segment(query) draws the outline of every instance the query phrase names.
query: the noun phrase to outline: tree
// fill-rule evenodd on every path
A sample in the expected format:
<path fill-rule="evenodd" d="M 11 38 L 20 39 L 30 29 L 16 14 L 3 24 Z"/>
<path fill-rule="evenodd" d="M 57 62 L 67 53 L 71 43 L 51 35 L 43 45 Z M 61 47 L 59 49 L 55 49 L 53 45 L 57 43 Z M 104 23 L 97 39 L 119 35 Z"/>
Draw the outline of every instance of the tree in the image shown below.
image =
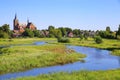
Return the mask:
<path fill-rule="evenodd" d="M 33 33 L 34 33 L 34 37 L 40 37 L 40 31 L 38 30 L 34 30 Z"/>
<path fill-rule="evenodd" d="M 88 31 L 84 31 L 84 36 L 85 40 L 87 40 L 89 36 L 89 32 Z"/>
<path fill-rule="evenodd" d="M 80 34 L 80 29 L 74 29 L 73 32 L 73 33 L 77 38 Z"/>
<path fill-rule="evenodd" d="M 106 31 L 110 33 L 111 31 L 109 26 L 107 26 L 106 29 Z"/>
<path fill-rule="evenodd" d="M 68 27 L 65 28 L 65 29 L 67 33 L 70 32 L 72 32 L 72 29 Z"/>
<path fill-rule="evenodd" d="M 50 32 L 55 29 L 55 27 L 51 25 L 51 26 L 48 27 L 49 32 Z"/>
<path fill-rule="evenodd" d="M 34 35 L 33 31 L 29 29 L 25 29 L 25 31 L 21 34 L 25 37 L 34 37 Z"/>
<path fill-rule="evenodd" d="M 67 33 L 65 28 L 61 27 L 59 28 L 57 28 L 61 30 L 63 38 L 66 34 Z"/>
<path fill-rule="evenodd" d="M 0 38 L 9 38 L 9 35 L 6 33 L 2 31 L 0 31 Z"/>
<path fill-rule="evenodd" d="M 1 26 L 0 29 L 0 38 L 9 38 L 10 35 L 11 37 L 9 26 L 8 24 L 5 24 Z"/>
<path fill-rule="evenodd" d="M 59 29 L 55 29 L 54 31 L 53 29 L 53 33 L 56 38 L 61 38 L 62 37 L 62 33 Z"/>
<path fill-rule="evenodd" d="M 82 34 L 80 34 L 80 40 L 84 40 L 82 39 L 84 38 Z"/>

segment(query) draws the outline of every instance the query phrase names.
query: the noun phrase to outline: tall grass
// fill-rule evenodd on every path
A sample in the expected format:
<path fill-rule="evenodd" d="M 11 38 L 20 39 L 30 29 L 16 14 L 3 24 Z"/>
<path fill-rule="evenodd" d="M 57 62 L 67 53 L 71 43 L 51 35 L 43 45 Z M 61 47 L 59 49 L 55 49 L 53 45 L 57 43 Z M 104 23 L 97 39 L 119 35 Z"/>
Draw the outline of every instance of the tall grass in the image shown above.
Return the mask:
<path fill-rule="evenodd" d="M 97 48 L 106 49 L 112 50 L 115 49 L 119 49 L 120 47 L 120 41 L 119 40 L 111 39 L 103 39 L 103 42 L 100 44 L 96 44 L 93 38 L 88 38 L 88 40 L 81 40 L 78 38 L 70 38 L 71 43 L 69 43 L 69 44 L 81 46 L 93 47 Z"/>
<path fill-rule="evenodd" d="M 18 78 L 15 80 L 120 80 L 120 70 L 110 70 L 108 71 L 90 71 L 92 72 L 88 71 L 79 71 L 70 73 L 64 72 L 62 72 L 50 74 L 41 75 L 32 77 L 33 76 L 29 77 Z"/>
<path fill-rule="evenodd" d="M 21 44 L 31 44 L 36 41 L 49 41 L 50 39 L 50 41 L 54 40 L 58 41 L 54 38 L 16 38 L 14 39 L 0 39 L 0 46 L 12 45 Z"/>
<path fill-rule="evenodd" d="M 16 46 L 12 47 L 4 48 L 0 50 L 1 54 L 0 55 L 0 74 L 4 74 L 4 73 L 20 71 L 27 70 L 32 68 L 41 67 L 56 65 L 66 64 L 67 63 L 71 63 L 80 59 L 77 58 L 82 58 L 86 56 L 84 55 L 75 53 L 74 51 L 68 49 L 63 45 L 49 44 L 51 45 L 35 46 Z"/>
<path fill-rule="evenodd" d="M 120 48 L 119 50 L 117 49 L 114 50 L 110 53 L 113 55 L 120 56 Z"/>

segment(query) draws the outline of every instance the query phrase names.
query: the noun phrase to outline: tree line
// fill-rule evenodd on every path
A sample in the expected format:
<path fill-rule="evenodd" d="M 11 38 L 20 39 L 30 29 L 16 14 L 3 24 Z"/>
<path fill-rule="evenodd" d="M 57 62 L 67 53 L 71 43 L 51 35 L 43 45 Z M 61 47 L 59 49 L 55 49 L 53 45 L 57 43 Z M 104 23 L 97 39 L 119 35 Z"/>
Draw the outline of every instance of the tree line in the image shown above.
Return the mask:
<path fill-rule="evenodd" d="M 55 28 L 55 27 L 51 25 L 52 26 L 48 26 L 48 29 L 42 30 L 33 30 L 33 31 L 27 28 L 26 27 L 25 31 L 18 36 L 16 37 L 37 37 L 42 38 L 46 37 L 53 38 L 62 38 L 69 37 L 80 38 L 81 40 L 84 39 L 88 39 L 86 38 L 91 37 L 100 36 L 101 38 L 112 39 L 120 39 L 120 24 L 117 31 L 112 31 L 108 25 L 106 28 L 106 30 L 100 30 L 94 31 L 88 30 L 72 29 L 68 27 L 63 27 Z M 16 34 L 11 30 L 10 29 L 10 28 L 8 24 L 3 24 L 5 25 L 0 26 L 0 38 L 14 38 L 14 34 Z"/>

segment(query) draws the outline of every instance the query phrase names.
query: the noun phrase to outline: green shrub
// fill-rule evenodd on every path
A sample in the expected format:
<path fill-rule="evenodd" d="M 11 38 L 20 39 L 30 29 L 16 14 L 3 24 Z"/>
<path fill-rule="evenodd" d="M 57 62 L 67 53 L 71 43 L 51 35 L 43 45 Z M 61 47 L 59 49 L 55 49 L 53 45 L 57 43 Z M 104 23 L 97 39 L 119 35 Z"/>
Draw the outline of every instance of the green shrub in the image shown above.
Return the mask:
<path fill-rule="evenodd" d="M 103 42 L 101 37 L 99 36 L 97 36 L 94 38 L 96 43 L 99 44 Z"/>
<path fill-rule="evenodd" d="M 65 43 L 69 43 L 71 41 L 67 38 L 58 38 L 58 42 Z"/>

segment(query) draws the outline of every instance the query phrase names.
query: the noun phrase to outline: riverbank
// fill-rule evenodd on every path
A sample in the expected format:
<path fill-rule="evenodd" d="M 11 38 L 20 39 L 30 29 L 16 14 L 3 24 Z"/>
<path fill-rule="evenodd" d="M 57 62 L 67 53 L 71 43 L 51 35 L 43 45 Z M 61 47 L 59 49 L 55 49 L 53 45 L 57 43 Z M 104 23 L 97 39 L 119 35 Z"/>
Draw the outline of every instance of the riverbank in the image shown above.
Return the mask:
<path fill-rule="evenodd" d="M 112 39 L 103 39 L 103 43 L 99 44 L 96 44 L 93 38 L 88 38 L 88 40 L 81 40 L 78 38 L 70 38 L 70 41 L 72 42 L 68 43 L 68 44 L 80 46 L 90 47 L 102 49 L 109 50 L 111 51 L 111 55 L 120 56 L 120 40 Z"/>
<path fill-rule="evenodd" d="M 79 60 L 77 59 L 81 57 L 85 57 L 85 55 L 83 55 L 81 56 L 72 50 L 67 50 L 63 43 L 57 43 L 57 40 L 53 39 L 55 38 L 50 38 L 52 39 L 47 43 L 52 43 L 50 44 L 39 46 L 14 46 L 14 48 L 10 47 L 8 48 L 4 48 L 3 51 L 5 54 L 2 54 L 2 56 L 0 56 L 0 63 L 5 66 L 1 66 L 0 68 L 3 74 L 4 73 L 12 72 L 21 71 L 27 70 L 32 68 L 48 66 L 55 65 L 60 65 L 68 63 L 71 63 Z M 83 71 L 83 73 L 80 71 L 79 72 L 67 73 L 66 72 L 51 74 L 43 75 L 32 77 L 20 78 L 20 80 L 31 80 L 29 79 L 35 80 L 39 80 L 37 79 L 43 80 L 47 80 L 51 79 L 56 80 L 60 80 L 65 78 L 67 80 L 77 79 L 82 80 L 106 80 L 106 79 L 110 80 L 114 80 L 119 79 L 118 73 L 119 75 L 120 70 L 110 70 L 108 71 L 94 71 L 88 72 L 90 71 Z M 110 48 L 110 46 L 112 50 L 119 48 L 119 44 L 120 42 L 117 40 L 105 40 L 104 38 L 104 42 L 101 44 L 96 44 L 93 39 L 83 40 L 85 41 L 80 41 L 79 38 L 71 38 L 70 40 L 71 42 L 66 44 L 83 46 L 96 47 L 98 46 L 98 48 Z M 114 73 L 116 74 L 112 77 L 107 77 L 110 75 L 112 76 L 113 72 Z M 41 41 L 46 41 L 43 39 L 36 39 Z M 84 75 L 87 77 L 82 76 L 80 75 Z M 100 75 L 103 74 L 104 72 L 104 75 Z M 102 78 L 97 78 L 100 77 Z M 4 52 L 5 50 L 6 52 Z M 73 74 L 75 73 L 75 75 Z M 62 53 L 64 54 L 61 54 Z M 85 72 L 85 75 L 84 73 Z"/>
<path fill-rule="evenodd" d="M 34 68 L 49 66 L 58 65 L 62 65 L 68 63 L 72 63 L 76 61 L 81 61 L 83 60 L 79 58 L 84 58 L 85 56 L 86 55 L 76 53 L 76 52 L 70 49 L 67 49 L 65 45 L 57 44 L 45 44 L 47 45 L 42 45 L 38 46 L 34 45 L 24 46 L 15 46 L 4 48 L 3 47 L 0 51 L 1 52 L 0 57 L 0 74 L 4 74 L 6 73 L 22 71 L 27 70 Z"/>
<path fill-rule="evenodd" d="M 6 46 L 13 45 L 26 44 L 31 44 L 38 41 L 56 41 L 56 39 L 54 38 L 14 38 L 12 39 L 0 39 L 0 46 Z"/>
<path fill-rule="evenodd" d="M 17 80 L 120 80 L 120 75 L 119 77 L 120 73 L 120 70 L 110 70 L 106 71 L 79 71 L 70 73 L 64 72 L 55 73 L 51 74 L 46 74 L 37 76 L 33 77 L 35 76 L 32 77 L 32 76 L 20 78 L 14 79 Z"/>

